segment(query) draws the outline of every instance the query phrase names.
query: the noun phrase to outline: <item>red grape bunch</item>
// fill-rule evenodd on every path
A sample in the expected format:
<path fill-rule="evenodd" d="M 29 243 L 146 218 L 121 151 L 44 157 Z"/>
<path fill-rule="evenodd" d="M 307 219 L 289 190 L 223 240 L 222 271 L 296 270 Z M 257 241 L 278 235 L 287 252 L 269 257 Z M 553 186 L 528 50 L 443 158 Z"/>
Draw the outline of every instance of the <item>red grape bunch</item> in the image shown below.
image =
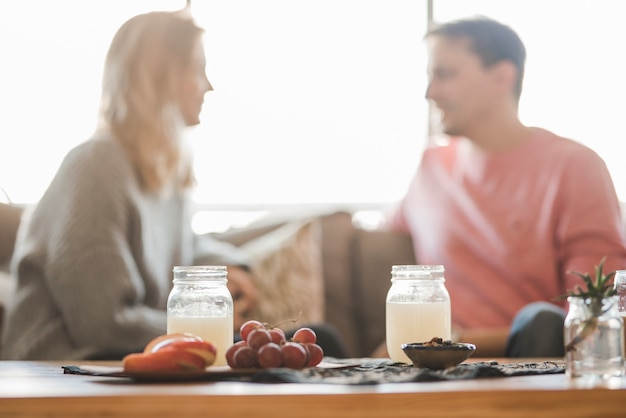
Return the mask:
<path fill-rule="evenodd" d="M 240 329 L 241 340 L 232 345 L 226 352 L 226 358 L 229 366 L 234 369 L 284 367 L 295 369 L 300 369 L 306 367 L 314 367 L 322 361 L 324 355 L 323 350 L 316 342 L 317 336 L 312 329 L 305 327 L 297 329 L 291 340 L 287 340 L 284 332 L 281 328 L 273 327 L 255 320 L 249 320 L 242 325 Z"/>

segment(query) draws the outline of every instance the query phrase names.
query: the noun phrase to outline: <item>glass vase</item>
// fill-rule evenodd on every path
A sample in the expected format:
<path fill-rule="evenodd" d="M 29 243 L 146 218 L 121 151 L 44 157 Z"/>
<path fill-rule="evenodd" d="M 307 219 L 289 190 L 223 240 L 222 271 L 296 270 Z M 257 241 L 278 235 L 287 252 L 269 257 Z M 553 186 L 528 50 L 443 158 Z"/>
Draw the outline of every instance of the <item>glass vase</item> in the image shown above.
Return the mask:
<path fill-rule="evenodd" d="M 564 325 L 564 337 L 567 373 L 572 377 L 593 376 L 605 378 L 624 375 L 624 345 L 622 337 L 624 323 L 618 311 L 618 298 L 614 296 L 600 299 L 573 297 L 568 297 L 569 308 Z"/>

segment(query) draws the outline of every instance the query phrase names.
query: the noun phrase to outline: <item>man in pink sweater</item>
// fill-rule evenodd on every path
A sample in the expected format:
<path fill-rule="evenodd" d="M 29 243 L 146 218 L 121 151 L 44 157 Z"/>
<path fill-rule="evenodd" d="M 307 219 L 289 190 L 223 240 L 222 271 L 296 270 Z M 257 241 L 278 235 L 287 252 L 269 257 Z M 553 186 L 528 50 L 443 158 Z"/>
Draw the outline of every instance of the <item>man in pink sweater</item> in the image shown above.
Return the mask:
<path fill-rule="evenodd" d="M 445 144 L 434 145 L 425 151 L 409 190 L 390 220 L 391 227 L 411 233 L 418 264 L 444 264 L 447 287 L 451 296 L 453 325 L 460 340 L 475 343 L 482 354 L 518 357 L 563 356 L 563 307 L 553 300 L 581 280 L 567 271 L 593 272 L 596 265 L 606 256 L 605 272 L 626 268 L 626 251 L 619 204 L 611 178 L 603 160 L 590 148 L 542 129 L 524 126 L 517 117 L 524 70 L 525 48 L 516 33 L 508 27 L 490 19 L 478 18 L 451 22 L 435 28 L 425 36 L 429 52 L 429 81 L 426 96 L 440 112 L 442 130 L 447 135 Z"/>

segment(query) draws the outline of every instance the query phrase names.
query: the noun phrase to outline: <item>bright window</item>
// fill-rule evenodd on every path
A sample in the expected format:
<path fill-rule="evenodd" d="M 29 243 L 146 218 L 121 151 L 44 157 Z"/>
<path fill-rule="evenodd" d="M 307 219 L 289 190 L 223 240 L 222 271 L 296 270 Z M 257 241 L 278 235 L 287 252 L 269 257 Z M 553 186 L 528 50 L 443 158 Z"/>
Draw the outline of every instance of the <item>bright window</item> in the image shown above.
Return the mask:
<path fill-rule="evenodd" d="M 339 0 L 242 0 L 234 1 L 191 2 L 194 14 L 207 31 L 208 75 L 215 89 L 205 100 L 204 123 L 194 131 L 198 174 L 200 181 L 197 196 L 198 202 L 246 204 L 298 204 L 384 202 L 395 200 L 404 192 L 421 152 L 426 130 L 426 104 L 423 98 L 425 58 L 421 39 L 427 23 L 425 1 Z"/>

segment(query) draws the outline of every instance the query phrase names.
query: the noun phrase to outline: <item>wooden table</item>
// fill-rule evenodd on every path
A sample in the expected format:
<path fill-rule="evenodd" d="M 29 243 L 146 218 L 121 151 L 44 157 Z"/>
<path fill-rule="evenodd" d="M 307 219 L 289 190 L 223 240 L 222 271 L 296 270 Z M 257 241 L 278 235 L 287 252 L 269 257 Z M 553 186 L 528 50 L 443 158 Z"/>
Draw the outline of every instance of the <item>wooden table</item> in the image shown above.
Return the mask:
<path fill-rule="evenodd" d="M 203 417 L 271 418 L 292 417 L 352 417 L 356 418 L 379 417 L 443 417 L 458 416 L 493 417 L 626 417 L 626 377 L 605 381 L 593 381 L 582 379 L 571 379 L 564 374 L 437 382 L 383 384 L 362 386 L 326 384 L 267 384 L 232 382 L 158 383 L 136 383 L 125 379 L 63 374 L 62 365 L 81 364 L 85 362 L 0 362 L 0 418 L 27 417 L 87 418 L 92 417 Z M 100 365 L 117 364 L 109 362 L 91 362 Z"/>

